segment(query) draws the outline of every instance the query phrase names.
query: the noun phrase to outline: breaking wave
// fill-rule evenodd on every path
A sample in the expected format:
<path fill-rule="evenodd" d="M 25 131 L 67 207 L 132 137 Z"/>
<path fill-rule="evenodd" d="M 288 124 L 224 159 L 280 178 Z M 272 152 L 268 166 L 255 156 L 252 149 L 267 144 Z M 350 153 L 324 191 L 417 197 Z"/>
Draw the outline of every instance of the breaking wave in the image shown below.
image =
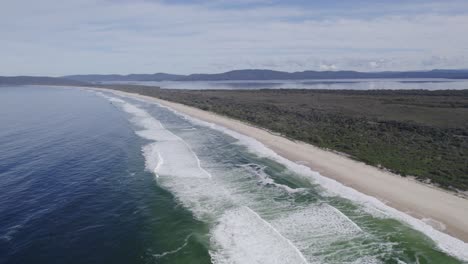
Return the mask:
<path fill-rule="evenodd" d="M 187 142 L 164 127 L 161 122 L 141 108 L 118 98 L 105 96 L 132 116 L 131 121 L 140 128 L 136 133 L 141 137 L 150 141 L 142 150 L 146 163 L 146 168 L 155 174 L 159 184 L 173 193 L 182 205 L 191 210 L 196 218 L 210 224 L 211 248 L 210 253 L 215 263 L 318 263 L 338 261 L 342 263 L 380 263 L 377 256 L 393 251 L 395 243 L 385 242 L 378 245 L 354 243 L 356 239 L 376 239 L 339 209 L 323 200 L 312 203 L 294 203 L 309 190 L 278 183 L 267 174 L 263 165 L 251 162 L 227 168 L 219 165 L 215 166 L 206 160 L 201 161 L 195 152 Z M 168 109 L 191 123 L 219 131 L 236 139 L 238 144 L 246 147 L 258 156 L 270 159 L 286 166 L 289 170 L 310 180 L 312 184 L 318 184 L 323 188 L 322 193 L 324 197 L 337 195 L 355 202 L 362 206 L 366 212 L 374 212 L 379 217 L 397 219 L 422 232 L 435 241 L 439 248 L 452 255 L 468 260 L 468 247 L 464 242 L 443 233 L 422 221 L 389 207 L 377 199 L 360 193 L 333 180 L 322 176 L 306 167 L 283 158 L 256 140 L 220 126 L 196 119 L 159 105 L 162 108 Z M 199 129 L 183 128 L 185 133 L 196 133 Z M 355 252 L 365 252 L 367 256 Z"/>

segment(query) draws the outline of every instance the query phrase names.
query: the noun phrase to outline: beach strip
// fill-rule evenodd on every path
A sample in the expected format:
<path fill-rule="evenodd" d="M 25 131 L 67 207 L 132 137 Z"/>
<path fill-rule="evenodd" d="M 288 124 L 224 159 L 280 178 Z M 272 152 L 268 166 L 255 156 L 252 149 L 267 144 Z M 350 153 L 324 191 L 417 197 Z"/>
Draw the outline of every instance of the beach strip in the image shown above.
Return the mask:
<path fill-rule="evenodd" d="M 203 121 L 215 124 L 255 139 L 284 158 L 304 165 L 326 177 L 333 179 L 364 194 L 374 197 L 391 207 L 424 221 L 439 230 L 468 243 L 468 199 L 460 197 L 451 192 L 426 184 L 417 181 L 411 178 L 406 178 L 366 164 L 331 151 L 325 150 L 303 142 L 291 140 L 282 136 L 244 122 L 189 106 L 152 97 L 118 91 L 111 91 L 117 94 L 124 94 L 128 96 L 139 97 L 145 100 L 153 101 L 181 113 Z"/>

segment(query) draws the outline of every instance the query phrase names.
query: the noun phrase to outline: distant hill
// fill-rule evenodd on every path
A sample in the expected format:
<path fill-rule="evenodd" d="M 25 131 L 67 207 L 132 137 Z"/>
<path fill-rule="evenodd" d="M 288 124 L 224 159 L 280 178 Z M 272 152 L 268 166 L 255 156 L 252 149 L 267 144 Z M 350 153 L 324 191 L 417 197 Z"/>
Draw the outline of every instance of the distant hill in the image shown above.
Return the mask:
<path fill-rule="evenodd" d="M 399 79 L 412 78 L 424 79 L 431 78 L 460 79 L 468 79 L 468 70 L 433 70 L 429 71 L 383 72 L 332 71 L 316 71 L 288 72 L 258 69 L 247 69 L 245 70 L 237 70 L 215 74 L 199 74 L 181 75 L 161 73 L 149 74 L 139 74 L 119 75 L 115 74 L 105 75 L 98 75 L 94 74 L 88 75 L 72 75 L 55 78 L 56 77 L 44 77 L 24 76 L 4 77 L 0 76 L 0 85 L 28 85 L 32 84 L 47 85 L 76 85 L 80 86 L 103 82 L 116 81 L 130 82 L 133 81 L 215 81 L 248 80 L 296 80 L 319 79 L 390 79 L 395 78 Z"/>
<path fill-rule="evenodd" d="M 316 79 L 370 79 L 397 78 L 401 79 L 408 78 L 434 78 L 457 79 L 468 79 L 468 70 L 442 70 L 420 71 L 404 71 L 398 72 L 394 71 L 380 72 L 337 71 L 316 71 L 288 72 L 259 69 L 247 69 L 243 70 L 237 70 L 214 74 L 201 74 L 179 75 L 162 73 L 150 74 L 139 74 L 119 75 L 115 74 L 105 75 L 71 75 L 61 77 L 68 79 L 77 81 L 98 83 L 96 82 L 123 81 L 213 81 L 246 80 L 293 80 Z"/>
<path fill-rule="evenodd" d="M 79 81 L 62 78 L 46 77 L 23 76 L 19 76 L 5 77 L 0 76 L 0 85 L 63 85 L 82 86 L 88 83 Z"/>
<path fill-rule="evenodd" d="M 346 71 L 312 71 L 294 72 L 290 73 L 286 72 L 269 70 L 237 70 L 216 74 L 191 74 L 179 80 L 186 81 L 195 81 L 199 80 L 208 81 L 237 80 L 281 80 L 288 79 L 292 80 L 311 79 L 370 79 L 393 78 L 436 78 L 459 79 L 468 79 L 468 70 L 442 70 L 420 71 L 396 72 L 368 72 Z"/>
<path fill-rule="evenodd" d="M 233 80 L 262 80 L 285 79 L 291 79 L 291 73 L 279 71 L 268 70 L 250 69 L 245 70 L 236 70 L 223 73 L 215 74 L 193 74 L 186 76 L 179 80 L 186 81 L 195 81 L 199 80 L 208 81 Z"/>
<path fill-rule="evenodd" d="M 94 82 L 94 83 L 98 82 L 121 81 L 168 81 L 181 79 L 186 76 L 180 75 L 161 73 L 156 73 L 154 74 L 138 74 L 120 75 L 116 74 L 102 75 L 95 74 L 87 75 L 75 75 L 63 76 L 62 78 L 79 81 L 88 82 Z"/>

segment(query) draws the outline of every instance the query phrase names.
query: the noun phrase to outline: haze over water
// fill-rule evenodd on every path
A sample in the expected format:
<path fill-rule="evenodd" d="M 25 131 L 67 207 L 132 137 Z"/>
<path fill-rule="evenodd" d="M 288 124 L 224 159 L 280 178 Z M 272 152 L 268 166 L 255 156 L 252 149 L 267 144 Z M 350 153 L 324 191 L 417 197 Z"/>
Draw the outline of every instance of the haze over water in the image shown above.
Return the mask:
<path fill-rule="evenodd" d="M 279 158 L 254 141 L 218 127 L 182 116 L 152 102 L 92 91 L 44 87 L 1 87 L 0 95 L 0 125 L 0 243 L 0 263 L 276 263 L 462 263 L 463 249 L 455 242 L 449 251 L 447 241 L 434 241 L 424 234 L 430 227 L 406 219 L 404 214 L 399 214 L 313 172 Z"/>
<path fill-rule="evenodd" d="M 468 80 L 444 79 L 331 79 L 327 80 L 291 80 L 241 81 L 162 81 L 158 82 L 148 81 L 118 82 L 102 82 L 108 84 L 132 84 L 152 86 L 157 86 L 166 89 L 184 89 L 195 90 L 218 89 L 225 89 L 229 90 L 236 89 L 319 89 L 342 90 L 413 90 L 417 89 L 426 90 L 457 90 L 468 89 Z"/>

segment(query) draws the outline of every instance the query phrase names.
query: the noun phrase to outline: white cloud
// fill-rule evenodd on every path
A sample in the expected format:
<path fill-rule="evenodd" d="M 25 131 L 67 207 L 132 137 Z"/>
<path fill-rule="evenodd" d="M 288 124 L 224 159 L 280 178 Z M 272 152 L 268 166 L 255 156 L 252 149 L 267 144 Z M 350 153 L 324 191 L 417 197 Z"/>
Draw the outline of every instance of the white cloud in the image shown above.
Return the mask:
<path fill-rule="evenodd" d="M 328 71 L 333 71 L 338 69 L 338 67 L 336 65 L 332 64 L 320 64 L 319 66 L 319 70 Z"/>
<path fill-rule="evenodd" d="M 2 37 L 0 44 L 0 75 L 31 74 L 57 75 L 77 73 L 104 73 L 157 72 L 161 71 L 179 73 L 204 72 L 215 72 L 243 68 L 267 68 L 290 71 L 311 69 L 394 70 L 441 68 L 468 68 L 468 36 L 466 28 L 468 24 L 468 14 L 461 12 L 454 14 L 430 12 L 407 15 L 381 15 L 374 17 L 316 16 L 319 11 L 291 6 L 260 6 L 247 9 L 231 9 L 214 8 L 208 5 L 173 5 L 156 1 L 112 1 L 98 0 L 64 1 L 54 0 L 32 1 L 18 0 L 2 4 L 0 11 L 0 33 Z"/>

